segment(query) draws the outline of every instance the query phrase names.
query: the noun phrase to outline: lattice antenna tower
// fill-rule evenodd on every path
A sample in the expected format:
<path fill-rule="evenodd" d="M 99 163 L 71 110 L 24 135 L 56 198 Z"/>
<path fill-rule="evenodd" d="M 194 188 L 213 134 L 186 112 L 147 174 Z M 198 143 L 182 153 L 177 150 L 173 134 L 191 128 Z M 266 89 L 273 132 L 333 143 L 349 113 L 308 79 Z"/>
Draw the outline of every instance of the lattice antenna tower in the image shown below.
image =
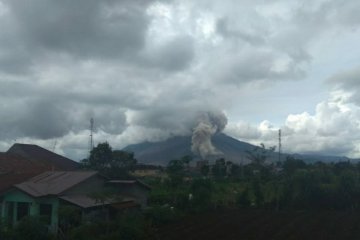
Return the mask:
<path fill-rule="evenodd" d="M 57 142 L 57 138 L 54 142 L 52 149 L 52 150 L 54 153 L 56 148 Z"/>
<path fill-rule="evenodd" d="M 94 120 L 92 117 L 90 120 L 90 135 L 89 150 L 89 155 L 94 147 L 93 139 L 94 125 Z"/>
<path fill-rule="evenodd" d="M 277 140 L 279 140 L 278 145 L 279 143 L 278 148 L 278 159 L 280 163 L 281 157 L 281 149 L 282 145 L 281 138 L 281 129 L 279 129 L 278 135 L 279 139 Z"/>

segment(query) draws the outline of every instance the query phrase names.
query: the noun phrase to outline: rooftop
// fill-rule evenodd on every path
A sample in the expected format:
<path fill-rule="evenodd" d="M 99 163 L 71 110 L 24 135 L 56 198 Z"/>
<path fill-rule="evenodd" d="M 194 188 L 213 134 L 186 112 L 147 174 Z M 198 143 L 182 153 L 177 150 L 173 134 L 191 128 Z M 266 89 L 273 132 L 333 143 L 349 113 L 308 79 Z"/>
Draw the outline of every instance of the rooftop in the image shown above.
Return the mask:
<path fill-rule="evenodd" d="M 34 163 L 45 165 L 49 166 L 50 165 L 57 170 L 70 171 L 78 169 L 79 165 L 78 163 L 72 160 L 43 148 L 39 146 L 31 144 L 25 144 L 15 143 L 12 147 L 11 146 L 5 154 L 19 156 L 27 159 Z"/>
<path fill-rule="evenodd" d="M 50 195 L 58 195 L 76 185 L 93 176 L 98 173 L 94 171 L 48 171 L 34 177 L 25 182 L 20 183 L 15 185 L 15 187 L 23 191 L 32 196 L 37 197 L 45 196 Z"/>

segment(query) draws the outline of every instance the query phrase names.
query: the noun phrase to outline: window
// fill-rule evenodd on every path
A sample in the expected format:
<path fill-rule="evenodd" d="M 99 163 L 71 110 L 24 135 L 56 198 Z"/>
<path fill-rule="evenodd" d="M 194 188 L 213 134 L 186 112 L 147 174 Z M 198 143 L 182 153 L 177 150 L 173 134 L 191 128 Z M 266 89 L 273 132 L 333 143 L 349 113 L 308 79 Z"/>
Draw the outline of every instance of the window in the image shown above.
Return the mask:
<path fill-rule="evenodd" d="M 18 202 L 17 205 L 17 221 L 21 220 L 24 217 L 29 215 L 30 205 L 29 203 L 25 202 Z"/>
<path fill-rule="evenodd" d="M 39 208 L 39 212 L 40 216 L 45 223 L 50 224 L 51 224 L 52 209 L 52 205 L 50 204 L 40 204 Z"/>

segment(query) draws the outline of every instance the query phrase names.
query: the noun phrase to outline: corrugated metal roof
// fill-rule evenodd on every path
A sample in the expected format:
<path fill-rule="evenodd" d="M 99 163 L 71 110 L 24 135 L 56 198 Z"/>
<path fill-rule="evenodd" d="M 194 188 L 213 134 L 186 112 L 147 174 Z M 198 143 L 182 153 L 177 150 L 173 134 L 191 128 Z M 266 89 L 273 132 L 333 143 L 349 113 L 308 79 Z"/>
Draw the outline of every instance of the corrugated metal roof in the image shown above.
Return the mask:
<path fill-rule="evenodd" d="M 25 182 L 15 185 L 15 187 L 25 192 L 30 195 L 35 197 L 39 197 L 49 195 L 58 195 L 76 185 L 93 176 L 98 173 L 94 171 L 48 171 L 36 176 Z"/>
<path fill-rule="evenodd" d="M 68 196 L 61 196 L 60 199 L 64 200 L 71 203 L 81 207 L 84 208 L 89 208 L 94 207 L 111 204 L 118 203 L 118 204 L 125 203 L 134 203 L 134 199 L 130 198 L 125 198 L 117 199 L 119 198 L 113 199 L 108 199 L 102 202 L 88 196 L 82 195 L 72 195 Z"/>
<path fill-rule="evenodd" d="M 69 171 L 78 169 L 79 164 L 76 162 L 47 150 L 36 145 L 15 143 L 7 152 L 0 152 L 0 193 L 4 192 L 15 184 L 18 184 L 27 180 L 28 179 L 46 171 Z"/>
<path fill-rule="evenodd" d="M 0 153 L 0 192 L 1 193 L 5 191 L 14 185 L 25 181 L 30 178 L 35 176 L 45 171 L 51 170 L 51 166 L 46 166 L 34 163 L 27 159 L 20 156 L 13 155 L 5 153 Z"/>
<path fill-rule="evenodd" d="M 148 189 L 151 189 L 151 187 L 143 182 L 139 180 L 111 180 L 107 182 L 111 184 L 124 185 L 130 185 L 139 184 L 139 185 L 144 187 Z"/>
<path fill-rule="evenodd" d="M 43 169 L 45 168 L 41 165 L 34 163 L 27 159 L 20 156 L 8 154 L 7 153 L 4 153 L 0 154 L 0 172 L 18 172 L 16 173 L 25 172 L 33 172 L 34 169 L 39 169 L 39 168 Z"/>
<path fill-rule="evenodd" d="M 5 153 L 10 154 L 17 155 L 30 160 L 35 163 L 40 164 L 50 165 L 54 168 L 59 170 L 68 171 L 73 171 L 79 169 L 79 164 L 72 160 L 43 148 L 36 145 L 30 144 L 22 144 L 16 143 Z"/>

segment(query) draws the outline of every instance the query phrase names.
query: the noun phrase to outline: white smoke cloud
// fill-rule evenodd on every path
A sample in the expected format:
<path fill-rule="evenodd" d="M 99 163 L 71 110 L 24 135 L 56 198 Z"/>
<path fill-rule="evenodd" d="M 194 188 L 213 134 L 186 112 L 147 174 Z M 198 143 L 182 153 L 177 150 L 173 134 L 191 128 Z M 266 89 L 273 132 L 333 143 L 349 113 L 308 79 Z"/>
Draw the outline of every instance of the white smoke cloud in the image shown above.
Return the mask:
<path fill-rule="evenodd" d="M 198 119 L 198 125 L 194 128 L 192 136 L 192 145 L 191 149 L 193 153 L 199 156 L 203 159 L 205 159 L 210 156 L 222 155 L 222 152 L 214 147 L 211 141 L 211 137 L 216 133 L 223 131 L 227 123 L 227 119 L 224 113 L 220 112 L 205 112 L 201 113 Z"/>

